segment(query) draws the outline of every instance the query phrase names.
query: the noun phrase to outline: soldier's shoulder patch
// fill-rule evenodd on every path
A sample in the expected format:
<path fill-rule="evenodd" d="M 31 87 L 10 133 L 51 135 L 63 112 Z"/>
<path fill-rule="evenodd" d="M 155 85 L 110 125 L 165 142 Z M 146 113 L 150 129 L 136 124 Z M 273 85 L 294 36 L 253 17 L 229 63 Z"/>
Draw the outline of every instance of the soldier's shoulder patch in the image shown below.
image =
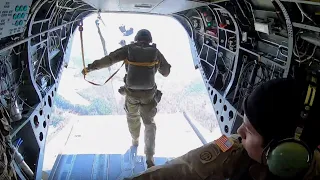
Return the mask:
<path fill-rule="evenodd" d="M 222 135 L 219 139 L 215 140 L 216 145 L 220 148 L 222 152 L 225 152 L 232 148 L 232 147 L 234 143 L 234 142 L 225 135 Z"/>
<path fill-rule="evenodd" d="M 201 152 L 200 155 L 200 161 L 204 164 L 208 163 L 213 161 L 219 156 L 220 152 L 218 148 L 219 147 L 208 146 L 208 148 Z"/>
<path fill-rule="evenodd" d="M 205 151 L 200 154 L 200 159 L 203 163 L 208 162 L 210 162 L 213 158 L 213 154 L 212 153 L 208 151 Z"/>

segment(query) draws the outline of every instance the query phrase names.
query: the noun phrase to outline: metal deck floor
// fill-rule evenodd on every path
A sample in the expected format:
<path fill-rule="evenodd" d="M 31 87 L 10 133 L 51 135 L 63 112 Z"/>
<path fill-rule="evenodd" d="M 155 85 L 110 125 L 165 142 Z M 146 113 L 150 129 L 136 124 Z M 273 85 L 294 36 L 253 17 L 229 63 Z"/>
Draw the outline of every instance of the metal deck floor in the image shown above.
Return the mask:
<path fill-rule="evenodd" d="M 59 161 L 54 168 L 54 174 L 51 174 L 50 179 L 57 179 L 61 180 L 70 179 L 80 180 L 81 179 L 86 180 L 90 179 L 105 180 L 123 179 L 125 177 L 129 177 L 135 174 L 142 172 L 146 170 L 145 157 L 136 155 L 136 148 L 133 147 L 124 154 L 88 154 L 58 155 Z M 156 157 L 155 160 L 156 165 L 160 165 L 165 163 L 167 161 L 171 159 L 167 158 L 162 158 Z"/>
<path fill-rule="evenodd" d="M 79 180 L 89 180 L 93 179 L 102 180 L 120 180 L 125 177 L 129 177 L 135 174 L 142 172 L 146 169 L 145 158 L 143 151 L 144 144 L 143 140 L 144 134 L 143 132 L 144 128 L 142 124 L 140 139 L 140 144 L 137 148 L 131 147 L 131 138 L 128 130 L 125 116 L 93 116 L 87 117 L 83 116 L 78 118 L 77 122 L 74 124 L 66 144 L 61 154 L 59 154 L 51 171 L 49 179 L 58 180 L 66 180 L 70 179 Z M 156 165 L 161 165 L 172 158 L 183 155 L 190 150 L 202 146 L 201 142 L 183 115 L 179 113 L 175 114 L 165 115 L 161 114 L 157 115 L 155 120 L 157 125 L 156 148 L 155 161 Z"/>

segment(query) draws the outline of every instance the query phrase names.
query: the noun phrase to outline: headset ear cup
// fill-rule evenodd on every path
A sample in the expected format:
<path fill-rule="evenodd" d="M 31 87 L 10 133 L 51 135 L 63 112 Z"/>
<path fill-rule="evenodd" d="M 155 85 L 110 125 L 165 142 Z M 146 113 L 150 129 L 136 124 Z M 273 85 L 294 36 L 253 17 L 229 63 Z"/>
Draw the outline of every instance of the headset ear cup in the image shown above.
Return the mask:
<path fill-rule="evenodd" d="M 311 155 L 309 150 L 306 145 L 305 146 L 302 142 L 295 140 L 285 140 L 287 141 L 283 141 L 279 142 L 276 146 L 271 147 L 268 154 L 267 155 L 267 164 L 270 172 L 275 175 L 284 178 L 291 178 L 298 175 L 303 172 L 307 170 L 309 168 L 312 155 Z"/>

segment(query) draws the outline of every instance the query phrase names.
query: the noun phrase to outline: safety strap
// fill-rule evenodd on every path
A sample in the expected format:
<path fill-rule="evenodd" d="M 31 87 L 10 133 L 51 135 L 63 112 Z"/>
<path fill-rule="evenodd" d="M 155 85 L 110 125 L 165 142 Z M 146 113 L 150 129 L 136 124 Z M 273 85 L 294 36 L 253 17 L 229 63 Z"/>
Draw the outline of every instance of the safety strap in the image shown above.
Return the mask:
<path fill-rule="evenodd" d="M 81 45 L 81 50 L 82 58 L 84 73 L 84 80 L 85 80 L 91 84 L 98 86 L 102 86 L 112 79 L 119 71 L 121 69 L 125 62 L 124 61 L 120 68 L 119 68 L 102 84 L 98 84 L 90 81 L 85 78 L 87 73 L 88 73 L 85 63 L 84 54 L 83 37 L 83 24 L 82 19 L 79 24 L 80 39 Z"/>

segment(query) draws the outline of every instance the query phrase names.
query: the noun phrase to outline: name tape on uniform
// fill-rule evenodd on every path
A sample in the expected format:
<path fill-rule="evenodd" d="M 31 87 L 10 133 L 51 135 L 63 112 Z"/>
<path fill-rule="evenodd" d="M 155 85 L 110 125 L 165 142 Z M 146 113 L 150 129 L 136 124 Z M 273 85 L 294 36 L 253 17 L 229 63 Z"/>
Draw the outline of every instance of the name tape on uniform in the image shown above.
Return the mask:
<path fill-rule="evenodd" d="M 222 135 L 219 139 L 215 140 L 216 145 L 221 149 L 221 151 L 225 152 L 229 150 L 233 146 L 234 142 L 227 137 L 226 135 Z"/>

